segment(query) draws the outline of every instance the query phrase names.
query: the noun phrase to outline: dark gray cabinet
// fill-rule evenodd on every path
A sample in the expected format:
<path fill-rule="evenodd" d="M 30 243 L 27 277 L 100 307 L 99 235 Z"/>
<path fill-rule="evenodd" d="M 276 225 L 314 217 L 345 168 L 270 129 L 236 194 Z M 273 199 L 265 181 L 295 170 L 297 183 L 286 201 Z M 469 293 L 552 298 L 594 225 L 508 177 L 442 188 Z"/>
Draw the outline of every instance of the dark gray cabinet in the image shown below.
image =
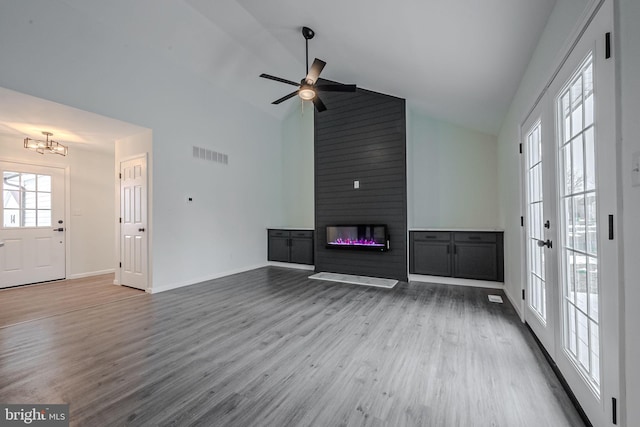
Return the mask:
<path fill-rule="evenodd" d="M 314 255 L 313 230 L 298 230 L 268 229 L 268 260 L 272 261 L 314 265 Z"/>
<path fill-rule="evenodd" d="M 493 281 L 503 281 L 503 232 L 460 232 L 438 231 L 411 231 L 410 236 L 410 260 L 409 271 L 413 274 L 419 274 Z"/>

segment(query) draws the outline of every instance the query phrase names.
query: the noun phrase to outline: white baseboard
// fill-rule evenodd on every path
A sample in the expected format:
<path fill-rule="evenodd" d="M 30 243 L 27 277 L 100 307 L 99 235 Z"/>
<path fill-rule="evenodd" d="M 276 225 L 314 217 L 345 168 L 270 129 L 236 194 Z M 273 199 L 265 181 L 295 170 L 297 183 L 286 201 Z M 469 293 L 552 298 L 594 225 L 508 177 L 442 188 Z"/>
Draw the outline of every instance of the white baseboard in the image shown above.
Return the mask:
<path fill-rule="evenodd" d="M 504 288 L 504 292 L 507 297 L 511 303 L 521 320 L 523 322 L 524 322 L 524 318 L 522 310 L 522 302 L 512 296 L 510 292 L 508 291 L 509 287 L 505 286 Z"/>
<path fill-rule="evenodd" d="M 263 263 L 255 265 L 244 267 L 220 273 L 217 273 L 176 283 L 173 283 L 161 286 L 154 286 L 146 290 L 146 292 L 153 294 L 196 284 L 240 273 L 264 267 L 268 265 L 267 263 Z"/>
<path fill-rule="evenodd" d="M 92 271 L 94 272 L 79 273 L 73 274 L 67 277 L 68 280 L 74 279 L 78 279 L 83 278 L 95 276 L 107 274 L 111 274 L 115 272 L 115 269 L 106 269 L 108 270 Z"/>
<path fill-rule="evenodd" d="M 304 270 L 315 271 L 315 266 L 302 264 L 288 263 L 269 261 L 267 265 L 272 266 L 288 268 Z"/>
<path fill-rule="evenodd" d="M 448 277 L 409 274 L 409 281 L 433 283 L 449 285 L 464 286 L 498 289 L 504 289 L 504 283 L 502 282 L 489 281 L 468 279 Z"/>

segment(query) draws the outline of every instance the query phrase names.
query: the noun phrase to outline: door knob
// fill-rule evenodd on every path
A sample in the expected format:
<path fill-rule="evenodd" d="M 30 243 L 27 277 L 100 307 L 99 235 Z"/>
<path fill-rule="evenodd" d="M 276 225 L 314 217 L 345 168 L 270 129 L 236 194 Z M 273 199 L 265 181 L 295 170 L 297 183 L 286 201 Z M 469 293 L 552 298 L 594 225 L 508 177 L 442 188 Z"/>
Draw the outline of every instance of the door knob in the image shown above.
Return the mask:
<path fill-rule="evenodd" d="M 552 248 L 552 241 L 548 240 L 544 241 L 542 240 L 538 240 L 537 244 L 539 247 L 543 247 L 545 246 L 548 248 Z"/>
<path fill-rule="evenodd" d="M 145 228 L 139 228 L 138 231 L 140 232 L 144 232 L 145 230 Z"/>
<path fill-rule="evenodd" d="M 64 231 L 64 228 L 60 227 L 61 228 L 57 228 L 53 229 L 53 231 L 62 232 Z"/>

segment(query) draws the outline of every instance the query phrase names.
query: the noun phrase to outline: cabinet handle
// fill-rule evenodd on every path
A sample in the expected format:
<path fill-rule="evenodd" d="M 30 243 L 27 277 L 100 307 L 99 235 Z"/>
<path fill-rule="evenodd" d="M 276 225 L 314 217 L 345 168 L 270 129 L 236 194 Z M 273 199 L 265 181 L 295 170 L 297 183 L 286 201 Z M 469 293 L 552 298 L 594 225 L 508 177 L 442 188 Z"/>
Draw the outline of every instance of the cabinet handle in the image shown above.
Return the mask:
<path fill-rule="evenodd" d="M 454 247 L 454 255 L 457 255 L 457 245 L 452 246 Z"/>
<path fill-rule="evenodd" d="M 450 247 L 451 246 L 447 245 L 447 254 L 450 254 Z"/>

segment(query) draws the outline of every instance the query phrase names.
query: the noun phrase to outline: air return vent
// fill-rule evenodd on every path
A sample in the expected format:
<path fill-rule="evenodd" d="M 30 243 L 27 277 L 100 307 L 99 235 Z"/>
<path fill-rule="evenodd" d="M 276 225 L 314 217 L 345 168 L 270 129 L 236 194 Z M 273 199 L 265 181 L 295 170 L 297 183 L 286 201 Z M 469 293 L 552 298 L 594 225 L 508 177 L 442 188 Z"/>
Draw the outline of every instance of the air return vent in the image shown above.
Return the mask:
<path fill-rule="evenodd" d="M 193 146 L 193 157 L 197 159 L 210 161 L 215 162 L 226 165 L 228 165 L 228 154 L 221 153 L 208 149 L 200 147 Z"/>

